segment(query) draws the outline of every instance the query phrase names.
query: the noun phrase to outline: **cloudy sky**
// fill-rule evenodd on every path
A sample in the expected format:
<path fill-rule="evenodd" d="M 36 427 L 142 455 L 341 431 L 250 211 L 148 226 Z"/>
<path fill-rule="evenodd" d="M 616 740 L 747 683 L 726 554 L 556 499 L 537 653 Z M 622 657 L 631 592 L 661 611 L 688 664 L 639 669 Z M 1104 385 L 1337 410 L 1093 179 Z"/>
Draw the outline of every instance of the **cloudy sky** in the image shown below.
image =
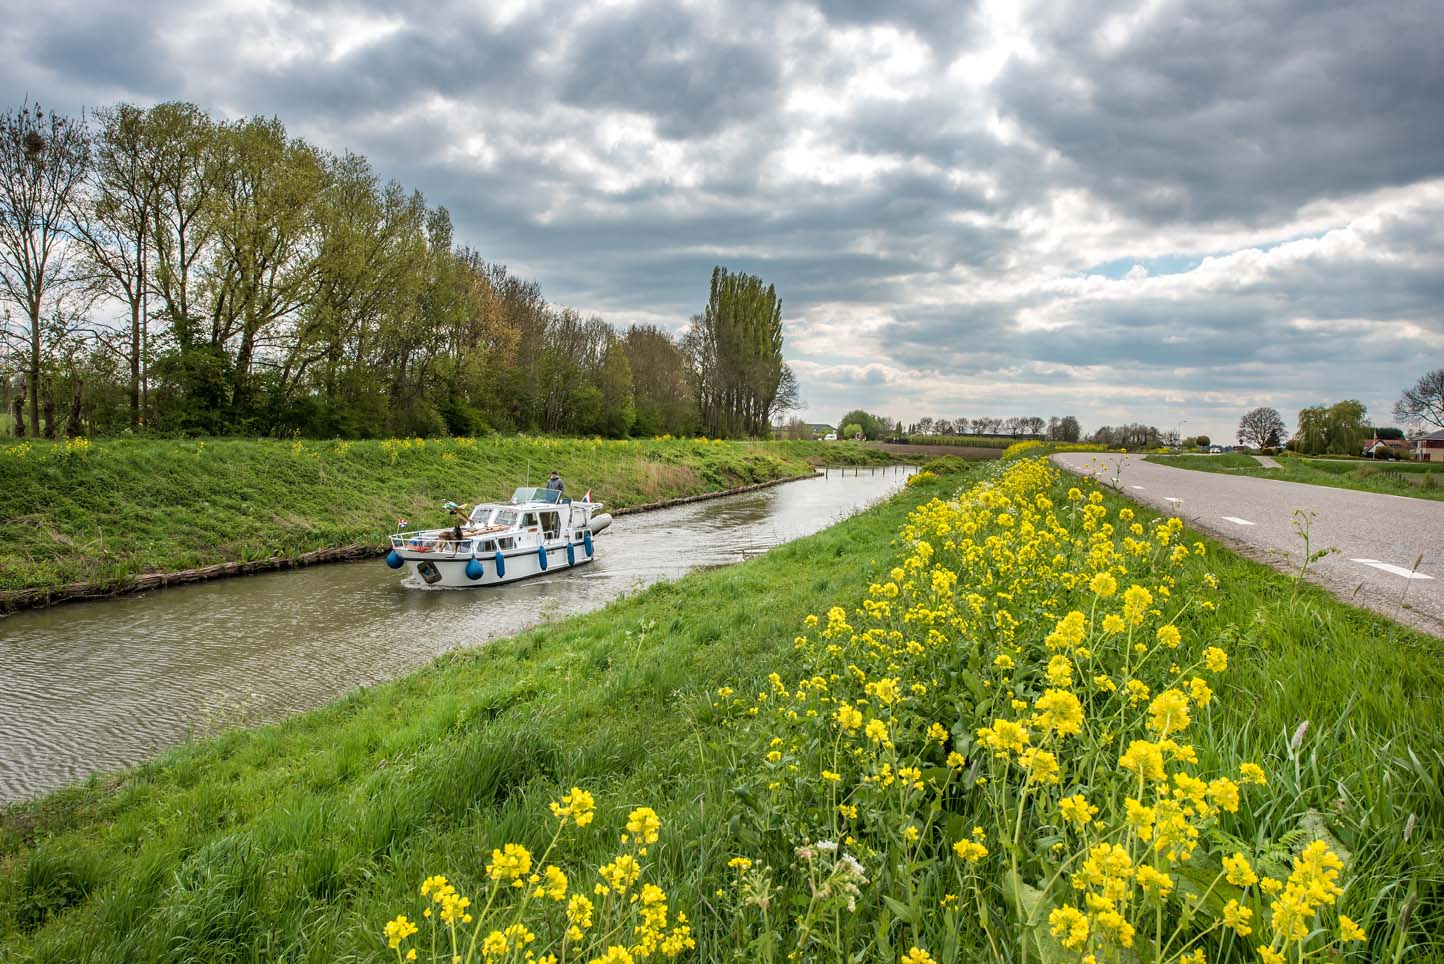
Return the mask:
<path fill-rule="evenodd" d="M 453 213 L 460 238 L 540 284 L 550 300 L 621 323 L 652 322 L 677 330 L 701 307 L 714 263 L 775 281 L 784 300 L 788 357 L 801 378 L 808 420 L 830 422 L 854 404 L 897 417 L 1075 413 L 1086 426 L 1135 420 L 1228 438 L 1245 408 L 1273 404 L 1291 425 L 1299 406 L 1357 396 L 1383 421 L 1404 386 L 1444 362 L 1444 5 L 1437 0 L 1157 0 L 1150 2 L 975 0 L 820 0 L 786 3 L 379 2 L 100 2 L 0 0 L 0 81 L 13 102 L 27 95 L 57 108 L 185 98 L 220 116 L 278 114 L 294 132 L 332 150 L 351 149 Z"/>

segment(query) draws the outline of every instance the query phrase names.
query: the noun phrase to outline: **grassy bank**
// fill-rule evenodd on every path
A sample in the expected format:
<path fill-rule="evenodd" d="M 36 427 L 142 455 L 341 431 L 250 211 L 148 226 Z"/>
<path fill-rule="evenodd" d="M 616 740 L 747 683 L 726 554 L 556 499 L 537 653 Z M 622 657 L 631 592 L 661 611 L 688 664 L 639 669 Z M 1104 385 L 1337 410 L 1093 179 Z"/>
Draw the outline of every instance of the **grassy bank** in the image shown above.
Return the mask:
<path fill-rule="evenodd" d="M 444 523 L 440 502 L 504 499 L 527 478 L 540 485 L 555 467 L 577 496 L 588 489 L 614 509 L 796 476 L 825 461 L 878 465 L 890 457 L 860 445 L 801 442 L 745 443 L 686 440 L 608 441 L 512 438 L 336 442 L 231 440 L 179 441 L 126 440 L 17 443 L 0 448 L 0 515 L 8 524 L 0 552 L 0 592 L 85 583 L 111 587 L 143 572 L 174 572 L 217 563 L 296 557 L 311 550 L 355 544 L 380 545 L 401 516 L 418 525 Z"/>
<path fill-rule="evenodd" d="M 1140 643 L 1168 624 L 1182 631 L 1164 660 L 1194 667 L 1206 645 L 1227 649 L 1227 672 L 1206 672 L 1215 693 L 1186 732 L 1204 777 L 1259 763 L 1269 783 L 1243 787 L 1243 806 L 1217 808 L 1197 842 L 1202 867 L 1218 853 L 1246 853 L 1260 873 L 1286 876 L 1307 841 L 1324 838 L 1345 857 L 1339 910 L 1363 924 L 1369 939 L 1339 949 L 1350 960 L 1411 960 L 1428 953 L 1444 922 L 1444 711 L 1439 644 L 1170 527 L 1109 492 L 1092 509 L 1068 498 L 1068 482 L 1042 476 L 956 509 L 937 503 L 908 518 L 923 498 L 957 491 L 959 476 L 926 479 L 889 503 L 745 564 L 655 586 L 604 610 L 441 659 L 429 669 L 281 724 L 179 749 L 129 773 L 71 789 L 0 814 L 0 958 L 19 961 L 384 960 L 381 926 L 399 913 L 420 917 L 419 882 L 441 872 L 483 904 L 492 849 L 516 841 L 540 856 L 557 828 L 546 806 L 575 785 L 596 795 L 596 823 L 568 831 L 549 858 L 573 873 L 575 893 L 592 894 L 592 878 L 577 871 L 611 860 L 632 807 L 655 807 L 663 829 L 643 863 L 694 928 L 697 960 L 781 960 L 801 939 L 808 959 L 895 960 L 917 943 L 943 962 L 988 959 L 1077 960 L 1051 941 L 1035 885 L 1064 859 L 1063 893 L 1080 864 L 1060 856 L 1095 838 L 1138 846 L 1109 787 L 1132 780 L 1116 763 L 1134 710 L 1094 728 L 1122 698 L 1087 681 L 1113 643 L 1092 622 L 1119 603 L 1064 575 L 1096 562 L 1100 520 L 1143 527 L 1117 591 L 1137 579 L 1154 587 L 1157 614 L 1139 611 Z M 1019 796 L 1018 768 L 980 746 L 975 728 L 1027 706 L 1046 687 L 1074 687 L 1087 706 L 1087 729 L 1057 743 L 1040 727 L 1036 745 L 1058 751 L 1064 779 Z M 1240 891 L 1257 935 L 1248 941 L 1211 934 L 1208 960 L 1257 960 L 1251 944 L 1270 941 L 1267 905 Z M 1102 809 L 1085 830 L 1066 828 L 1053 808 L 1063 792 L 1085 794 Z M 1016 541 L 1077 525 L 1078 546 L 1029 551 Z M 990 549 L 952 556 L 958 523 L 980 524 Z M 884 726 L 882 733 L 833 725 L 843 698 Z M 1068 653 L 1082 677 L 1064 686 L 1042 652 Z M 1177 901 L 1200 897 L 1182 873 L 1166 911 L 1170 928 L 1181 919 Z M 1090 657 L 1059 628 L 1081 606 Z M 809 845 L 820 839 L 855 854 L 867 879 L 859 884 L 836 851 Z M 553 933 L 561 908 L 539 900 L 537 932 Z M 953 850 L 976 823 L 991 854 Z M 1139 910 L 1137 944 L 1153 940 L 1153 914 Z M 998 800 L 1016 805 L 1003 827 L 992 810 Z"/>
<path fill-rule="evenodd" d="M 1149 456 L 1147 461 L 1185 469 L 1279 480 L 1444 501 L 1444 463 L 1381 462 L 1352 459 L 1314 459 L 1295 456 L 1279 456 L 1280 469 L 1263 468 L 1252 456 L 1235 453 L 1214 455 Z"/>

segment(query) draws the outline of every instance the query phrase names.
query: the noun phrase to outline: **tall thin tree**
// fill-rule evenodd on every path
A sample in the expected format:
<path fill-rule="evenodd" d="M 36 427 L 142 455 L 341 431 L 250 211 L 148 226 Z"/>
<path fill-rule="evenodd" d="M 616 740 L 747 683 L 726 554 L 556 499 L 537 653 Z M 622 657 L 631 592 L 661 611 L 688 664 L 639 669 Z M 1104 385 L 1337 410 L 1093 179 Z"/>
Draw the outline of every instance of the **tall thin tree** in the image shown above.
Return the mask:
<path fill-rule="evenodd" d="M 84 120 L 44 112 L 40 105 L 27 103 L 0 116 L 0 296 L 23 309 L 28 323 L 29 420 L 32 435 L 40 435 L 39 410 L 42 356 L 42 316 L 49 296 L 65 284 L 66 241 L 70 207 L 81 188 L 89 160 L 89 138 Z"/>

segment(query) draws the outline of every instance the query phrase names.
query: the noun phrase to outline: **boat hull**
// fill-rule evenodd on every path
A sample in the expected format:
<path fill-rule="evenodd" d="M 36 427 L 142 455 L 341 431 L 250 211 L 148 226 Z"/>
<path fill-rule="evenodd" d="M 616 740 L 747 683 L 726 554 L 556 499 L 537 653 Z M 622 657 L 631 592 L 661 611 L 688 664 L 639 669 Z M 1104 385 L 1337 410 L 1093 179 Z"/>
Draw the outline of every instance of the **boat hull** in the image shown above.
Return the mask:
<path fill-rule="evenodd" d="M 402 558 L 410 576 L 419 582 L 433 588 L 469 588 L 507 584 L 547 573 L 554 573 L 577 567 L 593 561 L 582 544 L 573 544 L 572 562 L 568 559 L 567 545 L 548 547 L 546 567 L 542 566 L 541 553 L 536 550 L 509 552 L 504 557 L 504 572 L 499 573 L 494 557 L 474 558 L 461 555 L 402 553 Z M 476 562 L 481 570 L 480 578 L 472 578 L 468 573 L 468 564 Z"/>

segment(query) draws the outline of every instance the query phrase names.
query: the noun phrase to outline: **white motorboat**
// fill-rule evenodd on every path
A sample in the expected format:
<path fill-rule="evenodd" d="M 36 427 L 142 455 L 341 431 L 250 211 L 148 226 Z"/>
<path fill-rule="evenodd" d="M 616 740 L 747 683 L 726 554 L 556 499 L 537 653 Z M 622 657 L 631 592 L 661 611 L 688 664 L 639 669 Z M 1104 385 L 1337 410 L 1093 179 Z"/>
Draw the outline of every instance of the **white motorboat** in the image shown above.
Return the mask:
<path fill-rule="evenodd" d="M 567 569 L 592 561 L 595 554 L 594 538 L 611 523 L 611 516 L 601 511 L 603 503 L 590 500 L 590 491 L 584 501 L 571 501 L 558 492 L 544 488 L 518 487 L 509 503 L 482 503 L 469 511 L 450 502 L 444 507 L 458 515 L 458 523 L 450 528 L 423 530 L 400 530 L 391 536 L 391 549 L 385 560 L 392 569 L 409 568 L 411 574 L 428 586 L 460 588 L 508 583 L 547 572 Z"/>

